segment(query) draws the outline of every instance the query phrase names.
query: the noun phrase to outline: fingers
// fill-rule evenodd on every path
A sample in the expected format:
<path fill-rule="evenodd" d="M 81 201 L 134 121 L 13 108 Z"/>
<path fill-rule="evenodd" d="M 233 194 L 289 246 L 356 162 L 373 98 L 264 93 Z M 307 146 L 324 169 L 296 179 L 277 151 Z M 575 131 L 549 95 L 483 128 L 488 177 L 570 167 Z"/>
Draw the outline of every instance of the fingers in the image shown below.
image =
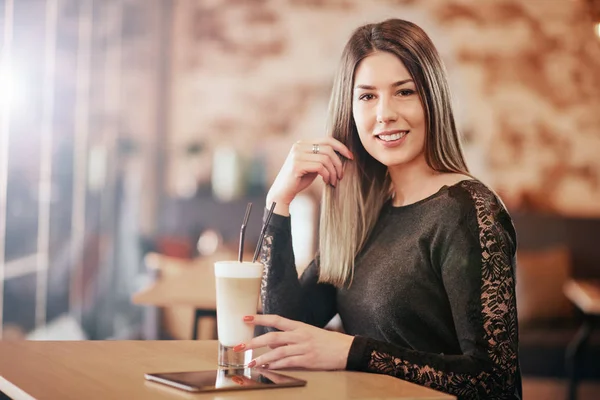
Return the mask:
<path fill-rule="evenodd" d="M 244 317 L 244 322 L 251 324 L 256 325 L 267 327 L 272 327 L 278 329 L 282 331 L 290 331 L 298 328 L 304 325 L 306 325 L 301 322 L 295 321 L 276 315 L 270 314 L 262 315 L 257 315 L 248 316 Z"/>
<path fill-rule="evenodd" d="M 325 182 L 330 184 L 336 187 L 338 180 L 342 179 L 341 178 L 341 173 L 342 169 L 341 162 L 335 153 L 329 148 L 329 150 L 333 153 L 339 164 L 339 167 L 335 165 L 332 159 L 329 155 L 325 154 L 303 154 L 298 157 L 298 161 L 300 161 L 304 166 L 304 163 L 308 163 L 313 167 L 318 169 L 316 172 L 323 176 Z M 321 164 L 327 172 L 323 171 L 323 169 L 317 167 Z M 312 165 L 316 162 L 317 166 Z"/>
<path fill-rule="evenodd" d="M 299 355 L 297 356 L 293 356 L 284 358 L 280 360 L 274 361 L 268 365 L 268 369 L 275 369 L 273 370 L 279 369 L 299 367 L 307 367 L 304 365 L 305 361 L 303 356 Z"/>
<path fill-rule="evenodd" d="M 300 145 L 305 151 L 307 150 L 312 153 L 314 144 L 319 145 L 319 152 L 321 152 L 324 146 L 330 146 L 333 150 L 337 152 L 343 156 L 351 160 L 354 160 L 354 157 L 352 153 L 348 148 L 348 147 L 338 140 L 331 137 L 324 137 L 311 140 L 306 140 L 298 141 L 294 144 L 293 149 Z"/>
<path fill-rule="evenodd" d="M 302 175 L 309 173 L 314 173 L 318 174 L 322 176 L 325 183 L 331 183 L 331 180 L 334 180 L 335 172 L 332 174 L 328 168 L 323 164 L 319 162 L 315 161 L 300 161 L 299 169 L 299 173 Z"/>
<path fill-rule="evenodd" d="M 343 164 L 341 158 L 331 145 L 326 144 L 319 146 L 319 153 L 317 154 L 312 153 L 312 145 L 311 147 L 311 151 L 308 155 L 313 157 L 317 159 L 325 164 L 333 166 L 335 170 L 338 179 L 343 179 Z"/>
<path fill-rule="evenodd" d="M 340 154 L 353 156 L 344 145 L 332 138 L 325 138 L 320 140 L 326 143 L 319 143 L 297 142 L 292 149 L 296 162 L 300 164 L 302 173 L 311 172 L 317 172 L 322 176 L 325 183 L 337 186 L 337 182 L 343 178 L 343 165 Z M 316 165 L 303 165 L 307 162 L 315 162 L 320 163 L 328 170 L 328 177 L 323 173 L 316 170 Z M 317 154 L 313 148 L 316 143 L 319 147 Z M 305 170 L 307 166 L 310 166 L 309 171 Z"/>
<path fill-rule="evenodd" d="M 325 145 L 317 156 L 321 157 L 325 160 L 322 161 L 329 161 L 334 168 L 338 179 L 343 179 L 343 164 L 341 159 L 339 155 L 334 151 L 332 147 Z"/>
<path fill-rule="evenodd" d="M 293 147 L 291 152 L 297 174 L 301 176 L 307 173 L 316 173 L 322 176 L 325 183 L 335 185 L 340 177 L 341 168 L 342 164 L 338 157 L 329 146 L 325 145 L 319 147 L 319 153 L 313 153 L 313 144 L 297 142 Z M 339 170 L 336 169 L 332 156 L 338 159 L 336 162 L 339 166 Z"/>
<path fill-rule="evenodd" d="M 252 339 L 242 348 L 239 350 L 246 350 L 259 348 L 267 346 L 271 347 L 273 349 L 292 343 L 295 343 L 295 335 L 291 332 L 271 332 L 258 336 Z M 234 350 L 238 350 L 235 347 Z"/>
<path fill-rule="evenodd" d="M 355 159 L 354 158 L 353 154 L 351 152 L 348 148 L 348 147 L 336 139 L 332 137 L 326 137 L 322 139 L 322 142 L 329 145 L 336 151 L 345 157 L 351 160 Z"/>
<path fill-rule="evenodd" d="M 290 345 L 288 346 L 283 346 L 276 349 L 270 351 L 254 359 L 249 365 L 256 366 L 260 366 L 268 364 L 271 369 L 273 364 L 283 361 L 281 360 L 304 354 L 303 346 L 299 345 Z"/>

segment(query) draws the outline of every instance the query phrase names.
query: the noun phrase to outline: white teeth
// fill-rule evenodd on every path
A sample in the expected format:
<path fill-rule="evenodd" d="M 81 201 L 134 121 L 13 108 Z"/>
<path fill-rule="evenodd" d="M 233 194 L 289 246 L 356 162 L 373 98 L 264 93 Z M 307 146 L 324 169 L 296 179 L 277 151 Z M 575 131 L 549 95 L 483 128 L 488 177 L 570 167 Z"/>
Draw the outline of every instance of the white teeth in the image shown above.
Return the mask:
<path fill-rule="evenodd" d="M 389 135 L 378 135 L 379 138 L 384 141 L 393 141 L 398 140 L 405 136 L 407 133 L 407 131 L 402 131 L 402 132 Z"/>

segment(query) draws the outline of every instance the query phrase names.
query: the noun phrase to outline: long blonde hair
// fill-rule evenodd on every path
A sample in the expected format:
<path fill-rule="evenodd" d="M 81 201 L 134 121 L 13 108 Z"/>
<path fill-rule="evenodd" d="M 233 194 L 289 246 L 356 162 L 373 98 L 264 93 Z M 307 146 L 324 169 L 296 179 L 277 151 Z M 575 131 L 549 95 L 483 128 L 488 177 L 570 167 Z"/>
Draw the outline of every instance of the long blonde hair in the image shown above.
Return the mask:
<path fill-rule="evenodd" d="M 355 30 L 344 49 L 334 82 L 329 107 L 327 132 L 347 146 L 354 155 L 354 161 L 344 161 L 344 179 L 340 181 L 335 189 L 326 186 L 323 194 L 321 210 L 319 243 L 320 251 L 320 282 L 328 282 L 340 287 L 352 282 L 355 259 L 365 244 L 378 218 L 384 203 L 391 198 L 392 187 L 387 168 L 367 153 L 360 141 L 352 112 L 354 76 L 360 60 L 377 51 L 384 51 L 396 55 L 407 69 L 414 81 L 424 109 L 426 121 L 425 160 L 434 171 L 469 174 L 464 158 L 452 109 L 451 98 L 444 65 L 433 43 L 424 31 L 413 23 L 398 19 L 390 19 L 379 23 L 366 25 Z"/>

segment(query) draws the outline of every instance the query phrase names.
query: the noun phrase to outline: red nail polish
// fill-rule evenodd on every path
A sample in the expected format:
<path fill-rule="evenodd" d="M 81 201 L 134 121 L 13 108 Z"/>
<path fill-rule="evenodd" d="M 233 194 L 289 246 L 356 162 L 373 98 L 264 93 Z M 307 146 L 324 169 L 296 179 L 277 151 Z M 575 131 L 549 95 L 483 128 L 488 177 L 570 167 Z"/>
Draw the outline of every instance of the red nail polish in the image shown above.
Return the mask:
<path fill-rule="evenodd" d="M 239 385 L 243 385 L 244 384 L 244 380 L 238 376 L 235 376 L 230 379 L 235 383 Z"/>
<path fill-rule="evenodd" d="M 252 360 L 247 366 L 247 368 L 252 368 L 256 365 L 256 361 L 254 360 Z"/>
<path fill-rule="evenodd" d="M 244 316 L 243 320 L 246 322 L 250 322 L 254 320 L 254 317 L 252 316 Z"/>
<path fill-rule="evenodd" d="M 235 346 L 234 346 L 233 350 L 234 352 L 238 352 L 243 350 L 247 347 L 246 346 L 245 344 L 239 344 Z"/>

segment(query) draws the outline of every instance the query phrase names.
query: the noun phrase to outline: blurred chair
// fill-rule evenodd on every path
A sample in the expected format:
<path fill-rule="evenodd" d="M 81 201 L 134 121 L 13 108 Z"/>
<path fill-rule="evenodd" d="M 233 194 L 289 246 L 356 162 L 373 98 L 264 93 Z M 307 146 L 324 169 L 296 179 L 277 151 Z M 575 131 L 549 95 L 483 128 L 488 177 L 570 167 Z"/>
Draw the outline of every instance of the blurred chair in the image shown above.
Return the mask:
<path fill-rule="evenodd" d="M 563 286 L 571 279 L 581 280 L 600 279 L 600 246 L 598 246 L 598 233 L 600 229 L 600 218 L 580 218 L 529 211 L 512 212 L 518 239 L 517 264 L 517 306 L 519 317 L 519 341 L 521 370 L 524 376 L 566 379 L 569 375 L 565 364 L 565 352 L 580 326 L 582 317 L 563 292 Z M 595 331 L 591 336 L 579 369 L 581 379 L 600 381 L 600 331 Z"/>

